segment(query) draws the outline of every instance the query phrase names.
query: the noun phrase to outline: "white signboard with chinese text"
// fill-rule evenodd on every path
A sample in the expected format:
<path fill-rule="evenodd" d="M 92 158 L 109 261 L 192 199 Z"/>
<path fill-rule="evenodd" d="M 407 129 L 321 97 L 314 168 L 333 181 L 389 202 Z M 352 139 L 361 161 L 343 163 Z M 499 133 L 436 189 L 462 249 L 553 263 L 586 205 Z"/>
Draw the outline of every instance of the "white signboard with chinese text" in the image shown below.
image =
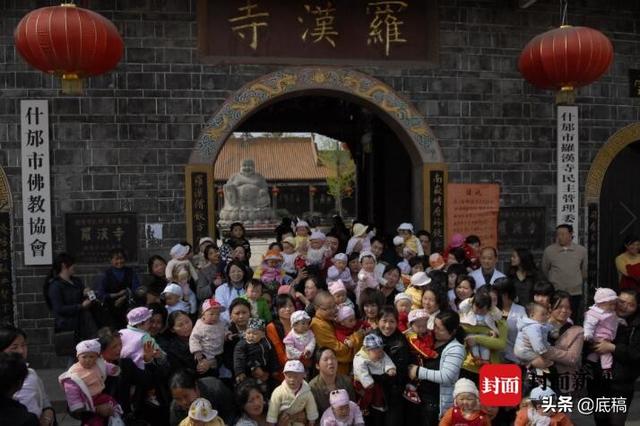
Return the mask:
<path fill-rule="evenodd" d="M 579 224 L 579 160 L 578 145 L 579 141 L 578 124 L 578 106 L 558 106 L 557 111 L 557 205 L 557 224 L 569 224 L 573 226 L 575 241 L 579 234 L 578 228 Z"/>
<path fill-rule="evenodd" d="M 20 104 L 21 124 L 21 159 L 22 181 L 23 227 L 24 245 L 24 265 L 50 265 L 52 260 L 51 203 L 48 106 L 48 100 L 22 100 Z"/>

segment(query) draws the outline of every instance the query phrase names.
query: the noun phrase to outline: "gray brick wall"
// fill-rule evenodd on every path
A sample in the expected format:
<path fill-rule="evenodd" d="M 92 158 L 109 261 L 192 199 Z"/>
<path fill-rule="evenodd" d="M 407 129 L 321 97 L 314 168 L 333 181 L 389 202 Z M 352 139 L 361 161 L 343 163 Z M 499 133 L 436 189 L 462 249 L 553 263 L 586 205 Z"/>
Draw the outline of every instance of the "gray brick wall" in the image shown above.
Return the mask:
<path fill-rule="evenodd" d="M 13 29 L 25 13 L 50 2 L 5 0 L 0 20 L 0 164 L 9 177 L 15 205 L 14 257 L 19 324 L 29 332 L 33 365 L 42 367 L 60 362 L 47 355 L 51 353 L 51 320 L 40 292 L 46 268 L 25 267 L 22 263 L 19 150 L 19 99 L 38 98 L 50 99 L 55 252 L 64 249 L 63 220 L 64 212 L 93 211 L 135 211 L 140 222 L 164 222 L 165 247 L 148 250 L 141 238 L 139 271 L 144 271 L 146 257 L 157 252 L 165 254 L 174 242 L 184 237 L 183 170 L 203 124 L 234 89 L 277 67 L 248 65 L 210 65 L 199 62 L 196 47 L 197 31 L 194 0 L 100 0 L 89 2 L 90 7 L 112 20 L 123 35 L 126 48 L 123 60 L 113 73 L 89 79 L 86 97 L 60 97 L 58 80 L 29 68 L 18 56 L 13 45 Z M 513 3 L 496 0 L 448 0 L 440 2 L 440 66 L 434 69 L 412 69 L 361 67 L 361 71 L 374 75 L 411 100 L 426 117 L 439 140 L 449 167 L 451 182 L 498 182 L 502 184 L 502 205 L 547 205 L 549 232 L 553 226 L 555 207 L 555 125 L 552 93 L 538 91 L 523 81 L 516 69 L 517 57 L 529 38 L 559 24 L 557 1 L 541 0 L 528 10 L 517 10 Z M 609 2 L 591 1 L 573 2 L 569 11 L 570 23 L 598 28 L 612 39 L 616 53 L 611 71 L 599 82 L 577 92 L 580 109 L 580 154 L 582 187 L 591 161 L 606 139 L 618 129 L 638 119 L 638 102 L 628 97 L 627 69 L 638 66 L 640 45 L 636 18 L 639 7 L 631 2 L 615 0 Z M 79 272 L 89 284 L 99 268 L 81 267 Z"/>

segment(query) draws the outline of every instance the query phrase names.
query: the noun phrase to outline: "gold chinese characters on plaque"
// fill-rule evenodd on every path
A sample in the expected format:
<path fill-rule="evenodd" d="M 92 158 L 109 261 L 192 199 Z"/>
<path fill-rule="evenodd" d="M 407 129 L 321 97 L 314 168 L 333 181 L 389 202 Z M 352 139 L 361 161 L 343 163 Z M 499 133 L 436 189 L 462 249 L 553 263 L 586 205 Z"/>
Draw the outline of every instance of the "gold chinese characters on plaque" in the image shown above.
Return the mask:
<path fill-rule="evenodd" d="M 336 64 L 365 62 L 398 63 L 420 66 L 437 64 L 439 27 L 437 0 L 343 0 L 210 0 L 198 0 L 198 42 L 200 53 L 204 59 L 212 62 L 279 63 L 293 64 L 300 63 Z"/>

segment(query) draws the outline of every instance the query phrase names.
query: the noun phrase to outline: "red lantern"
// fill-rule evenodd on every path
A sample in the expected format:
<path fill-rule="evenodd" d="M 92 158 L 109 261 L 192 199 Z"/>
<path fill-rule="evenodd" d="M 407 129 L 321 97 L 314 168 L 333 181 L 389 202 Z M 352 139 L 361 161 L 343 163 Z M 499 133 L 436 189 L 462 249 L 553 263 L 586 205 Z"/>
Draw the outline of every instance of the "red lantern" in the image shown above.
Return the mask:
<path fill-rule="evenodd" d="M 572 89 L 590 84 L 600 78 L 608 69 L 613 59 L 613 47 L 609 39 L 599 31 L 585 27 L 575 27 L 564 25 L 559 28 L 546 32 L 535 37 L 526 45 L 520 56 L 518 64 L 519 71 L 527 81 L 539 88 L 560 90 L 556 101 L 566 100 L 570 102 L 575 96 Z"/>
<path fill-rule="evenodd" d="M 220 197 L 224 197 L 224 192 L 223 187 L 218 187 L 217 189 L 217 193 Z"/>
<path fill-rule="evenodd" d="M 279 194 L 280 190 L 277 186 L 273 186 L 271 191 L 274 196 L 277 196 Z"/>
<path fill-rule="evenodd" d="M 72 4 L 65 3 L 59 6 L 46 7 L 35 10 L 23 17 L 16 28 L 14 37 L 17 50 L 27 63 L 44 72 L 62 77 L 62 92 L 77 94 L 82 93 L 82 78 L 102 74 L 114 68 L 123 56 L 124 44 L 114 24 L 103 16 L 89 10 L 77 7 Z"/>
<path fill-rule="evenodd" d="M 317 188 L 314 186 L 309 186 L 309 192 L 313 197 L 317 192 Z"/>

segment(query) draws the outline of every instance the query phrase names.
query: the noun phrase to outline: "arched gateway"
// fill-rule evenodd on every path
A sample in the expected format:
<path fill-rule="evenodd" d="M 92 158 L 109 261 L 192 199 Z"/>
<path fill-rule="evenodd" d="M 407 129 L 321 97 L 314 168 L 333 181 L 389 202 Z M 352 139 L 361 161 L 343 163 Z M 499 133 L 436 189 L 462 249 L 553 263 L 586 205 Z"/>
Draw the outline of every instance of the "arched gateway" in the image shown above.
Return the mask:
<path fill-rule="evenodd" d="M 585 184 L 585 192 L 588 208 L 588 239 L 590 282 L 602 286 L 617 288 L 618 276 L 614 262 L 615 257 L 619 254 L 624 238 L 631 234 L 640 235 L 640 167 L 640 123 L 633 123 L 619 130 L 611 136 L 597 154 L 591 165 Z"/>
<path fill-rule="evenodd" d="M 208 122 L 202 131 L 187 166 L 185 184 L 186 191 L 188 236 L 191 241 L 206 232 L 213 233 L 213 165 L 224 143 L 233 132 L 254 114 L 275 103 L 288 99 L 304 96 L 325 96 L 341 98 L 370 109 L 393 131 L 407 152 L 411 162 L 412 193 L 406 195 L 412 198 L 412 211 L 408 215 L 417 227 L 444 229 L 444 192 L 447 176 L 441 150 L 433 133 L 420 113 L 388 85 L 368 75 L 351 69 L 324 67 L 303 67 L 299 68 L 288 68 L 265 75 L 245 85 L 230 96 Z M 195 188 L 199 194 L 207 194 L 206 212 L 197 207 L 203 203 L 195 199 Z M 435 217 L 431 204 L 434 192 L 442 197 L 435 199 L 436 203 L 442 203 L 442 208 L 436 210 Z M 209 183 L 204 189 L 200 186 L 203 180 Z"/>

